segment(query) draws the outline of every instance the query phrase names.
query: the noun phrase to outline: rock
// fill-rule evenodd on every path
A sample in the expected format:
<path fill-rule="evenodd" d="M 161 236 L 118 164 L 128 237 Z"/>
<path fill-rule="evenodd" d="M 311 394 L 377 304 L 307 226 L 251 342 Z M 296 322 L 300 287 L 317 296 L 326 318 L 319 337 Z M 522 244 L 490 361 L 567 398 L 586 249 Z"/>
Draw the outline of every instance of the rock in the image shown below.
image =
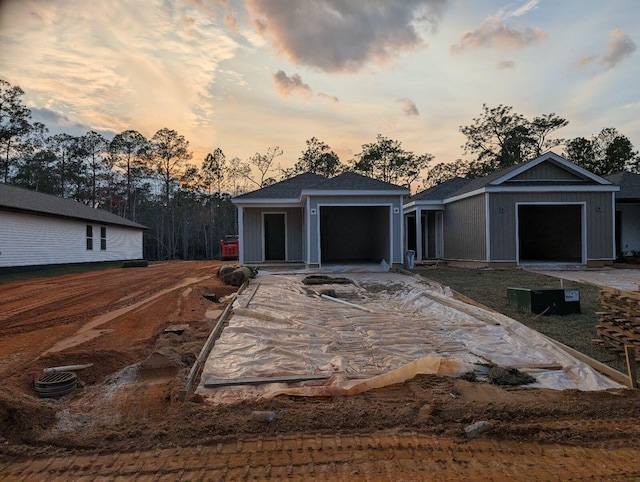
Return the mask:
<path fill-rule="evenodd" d="M 275 412 L 271 411 L 254 411 L 252 414 L 252 419 L 255 421 L 263 423 L 269 423 L 275 420 L 276 416 Z"/>
<path fill-rule="evenodd" d="M 491 424 L 487 421 L 479 421 L 475 423 L 464 428 L 468 439 L 472 439 L 476 437 L 480 434 L 487 431 L 492 428 Z"/>

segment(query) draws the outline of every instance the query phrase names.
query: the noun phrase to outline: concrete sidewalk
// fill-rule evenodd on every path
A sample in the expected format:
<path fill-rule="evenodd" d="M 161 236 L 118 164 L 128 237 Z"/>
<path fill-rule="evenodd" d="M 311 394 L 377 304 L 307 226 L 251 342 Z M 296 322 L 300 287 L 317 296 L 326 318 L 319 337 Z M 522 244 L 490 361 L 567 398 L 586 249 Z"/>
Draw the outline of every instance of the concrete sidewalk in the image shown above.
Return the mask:
<path fill-rule="evenodd" d="M 628 269 L 602 268 L 600 269 L 576 270 L 565 271 L 557 270 L 530 270 L 532 271 L 561 279 L 590 284 L 603 287 L 609 287 L 625 291 L 640 291 L 640 269 Z"/>

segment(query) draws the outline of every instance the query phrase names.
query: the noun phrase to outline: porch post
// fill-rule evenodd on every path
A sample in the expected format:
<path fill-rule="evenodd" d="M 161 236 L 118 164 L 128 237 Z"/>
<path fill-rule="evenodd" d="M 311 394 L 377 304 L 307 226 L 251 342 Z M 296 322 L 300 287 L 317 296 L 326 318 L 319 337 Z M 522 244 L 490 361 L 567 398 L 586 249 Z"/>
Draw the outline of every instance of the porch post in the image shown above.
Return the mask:
<path fill-rule="evenodd" d="M 423 235 L 422 220 L 422 210 L 417 206 L 416 213 L 416 258 L 415 256 L 416 261 L 423 261 L 422 244 Z"/>

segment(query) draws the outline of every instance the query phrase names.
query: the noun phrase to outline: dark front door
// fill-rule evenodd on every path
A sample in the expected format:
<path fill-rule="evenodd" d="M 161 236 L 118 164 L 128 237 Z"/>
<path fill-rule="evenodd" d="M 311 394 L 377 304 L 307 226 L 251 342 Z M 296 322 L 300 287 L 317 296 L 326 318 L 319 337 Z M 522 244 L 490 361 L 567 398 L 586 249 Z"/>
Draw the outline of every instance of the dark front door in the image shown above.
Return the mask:
<path fill-rule="evenodd" d="M 285 244 L 286 237 L 285 232 L 285 213 L 278 213 L 276 214 L 264 214 L 264 245 L 265 261 L 282 261 L 286 259 Z"/>

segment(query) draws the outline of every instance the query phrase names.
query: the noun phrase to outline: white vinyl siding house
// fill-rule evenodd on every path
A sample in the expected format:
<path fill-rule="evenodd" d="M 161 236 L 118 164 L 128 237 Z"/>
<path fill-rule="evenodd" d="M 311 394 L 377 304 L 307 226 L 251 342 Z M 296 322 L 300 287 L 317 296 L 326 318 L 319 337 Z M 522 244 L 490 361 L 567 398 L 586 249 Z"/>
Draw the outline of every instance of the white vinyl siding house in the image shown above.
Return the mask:
<path fill-rule="evenodd" d="M 143 226 L 105 211 L 91 208 L 74 201 L 10 186 L 0 184 L 0 268 L 134 260 L 143 259 Z"/>

